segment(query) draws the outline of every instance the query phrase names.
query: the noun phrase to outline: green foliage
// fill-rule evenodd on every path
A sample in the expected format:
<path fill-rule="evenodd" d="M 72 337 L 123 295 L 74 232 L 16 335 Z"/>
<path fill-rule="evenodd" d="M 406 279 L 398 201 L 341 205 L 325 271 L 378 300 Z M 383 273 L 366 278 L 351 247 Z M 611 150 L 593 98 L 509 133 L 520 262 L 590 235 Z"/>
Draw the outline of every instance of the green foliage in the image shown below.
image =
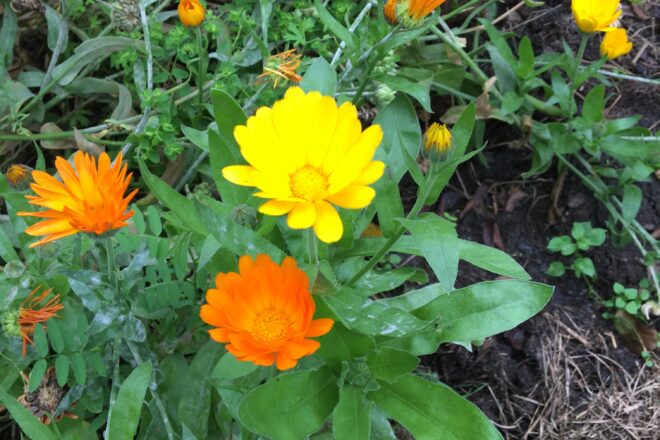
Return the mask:
<path fill-rule="evenodd" d="M 600 246 L 605 242 L 606 236 L 606 230 L 601 228 L 593 228 L 590 222 L 577 222 L 572 225 L 571 236 L 561 236 L 553 237 L 549 242 L 547 246 L 548 250 L 555 253 L 560 253 L 564 256 L 570 256 L 574 257 L 571 264 L 567 267 L 561 261 L 555 261 L 550 264 L 547 270 L 548 275 L 559 277 L 563 275 L 567 269 L 572 270 L 577 277 L 584 276 L 591 278 L 596 278 L 596 269 L 591 259 L 582 254 L 591 248 Z"/>

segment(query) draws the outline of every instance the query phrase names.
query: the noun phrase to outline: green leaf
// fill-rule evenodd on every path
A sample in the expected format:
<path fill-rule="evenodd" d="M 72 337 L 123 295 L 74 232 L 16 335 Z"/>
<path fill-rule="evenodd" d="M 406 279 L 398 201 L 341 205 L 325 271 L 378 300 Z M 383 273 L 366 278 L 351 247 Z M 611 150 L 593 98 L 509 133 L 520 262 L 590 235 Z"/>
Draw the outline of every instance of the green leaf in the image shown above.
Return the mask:
<path fill-rule="evenodd" d="M 565 265 L 561 262 L 557 261 L 553 261 L 549 266 L 546 272 L 548 275 L 556 277 L 560 277 L 564 275 L 566 271 L 566 269 Z"/>
<path fill-rule="evenodd" d="M 517 65 L 517 60 L 508 44 L 500 31 L 496 29 L 490 20 L 480 18 L 478 20 L 482 26 L 486 29 L 489 39 L 497 50 L 501 57 L 511 66 Z"/>
<path fill-rule="evenodd" d="M 374 159 L 382 161 L 386 164 L 393 180 L 398 183 L 407 171 L 407 166 L 403 153 L 404 149 L 413 158 L 418 157 L 421 138 L 419 120 L 412 104 L 407 96 L 399 94 L 391 103 L 381 110 L 375 119 L 374 124 L 380 125 L 383 131 L 383 142 L 376 152 Z"/>
<path fill-rule="evenodd" d="M 413 79 L 409 79 L 400 75 L 381 75 L 375 78 L 389 87 L 393 90 L 405 93 L 416 99 L 424 109 L 424 110 L 430 113 L 433 112 L 431 105 L 430 90 L 433 83 L 433 78 L 430 74 L 427 78 Z"/>
<path fill-rule="evenodd" d="M 327 367 L 317 370 L 291 373 L 276 377 L 255 389 L 244 399 L 239 408 L 239 420 L 250 430 L 261 435 L 280 440 L 299 440 L 319 430 L 328 416 L 330 415 L 338 400 L 337 379 Z"/>
<path fill-rule="evenodd" d="M 70 360 L 66 355 L 62 354 L 56 358 L 55 365 L 55 369 L 57 382 L 60 387 L 64 387 L 68 381 L 70 365 Z"/>
<path fill-rule="evenodd" d="M 393 384 L 382 382 L 380 389 L 369 394 L 368 397 L 372 400 L 389 415 L 411 432 L 416 440 L 459 440 L 470 439 L 489 440 L 502 439 L 501 435 L 487 417 L 474 405 L 443 384 L 429 382 L 421 378 L 411 375 L 402 377 Z"/>
<path fill-rule="evenodd" d="M 334 97 L 337 84 L 337 79 L 336 72 L 324 58 L 319 57 L 314 59 L 311 65 L 307 70 L 300 84 L 300 85 L 305 92 L 317 91 L 326 96 Z"/>
<path fill-rule="evenodd" d="M 591 259 L 587 257 L 580 257 L 575 260 L 572 266 L 578 276 L 583 274 L 589 277 L 595 277 L 596 272 L 595 267 Z"/>
<path fill-rule="evenodd" d="M 187 392 L 183 396 L 178 403 L 178 409 L 179 419 L 185 422 L 197 438 L 202 439 L 208 438 L 208 421 L 211 409 L 211 405 L 212 389 L 210 385 L 211 376 L 214 368 L 224 351 L 221 345 L 214 341 L 210 341 L 200 349 L 191 363 L 189 371 L 189 378 L 187 384 Z"/>
<path fill-rule="evenodd" d="M 169 185 L 151 173 L 142 159 L 139 159 L 139 167 L 142 178 L 149 188 L 156 196 L 160 202 L 164 204 L 179 219 L 181 224 L 186 226 L 190 231 L 199 233 L 203 235 L 207 234 L 206 228 L 197 215 L 191 200 L 180 194 Z"/>
<path fill-rule="evenodd" d="M 73 354 L 70 359 L 71 361 L 71 365 L 74 375 L 76 381 L 79 385 L 83 385 L 86 383 L 87 373 L 87 367 L 84 358 L 82 354 L 78 352 Z"/>
<path fill-rule="evenodd" d="M 582 113 L 583 117 L 587 119 L 592 124 L 602 121 L 604 117 L 605 95 L 605 85 L 600 84 L 590 90 L 585 99 L 583 104 Z"/>
<path fill-rule="evenodd" d="M 20 260 L 14 249 L 13 245 L 4 228 L 0 222 L 0 257 L 6 262 Z"/>
<path fill-rule="evenodd" d="M 351 32 L 335 19 L 328 11 L 320 0 L 314 0 L 314 5 L 316 8 L 320 19 L 323 23 L 338 39 L 346 44 L 349 49 L 355 49 L 358 45 L 358 43 L 355 34 Z"/>
<path fill-rule="evenodd" d="M 151 381 L 152 373 L 152 365 L 150 361 L 142 364 L 135 369 L 131 373 L 122 384 L 117 395 L 117 399 L 114 405 L 110 407 L 108 416 L 107 435 L 107 440 L 121 440 L 132 439 L 136 434 L 142 406 L 144 401 L 147 389 Z"/>
<path fill-rule="evenodd" d="M 345 386 L 340 389 L 339 397 L 339 401 L 333 412 L 333 434 L 335 439 L 350 440 L 370 440 L 371 422 L 370 414 L 373 406 L 373 402 L 367 402 L 364 397 L 364 392 L 358 388 L 351 386 Z"/>
<path fill-rule="evenodd" d="M 39 359 L 34 365 L 29 376 L 28 391 L 33 392 L 38 388 L 41 383 L 46 371 L 47 367 L 47 361 L 44 359 Z"/>
<path fill-rule="evenodd" d="M 48 427 L 47 427 L 14 398 L 0 389 L 0 403 L 6 407 L 13 419 L 20 427 L 23 433 L 29 438 L 33 440 L 57 440 L 57 438 Z"/>
<path fill-rule="evenodd" d="M 181 126 L 181 130 L 184 135 L 189 141 L 202 150 L 208 152 L 209 150 L 209 130 L 198 130 L 191 127 L 186 126 L 182 124 Z"/>
<path fill-rule="evenodd" d="M 492 65 L 497 79 L 497 88 L 503 93 L 511 92 L 515 89 L 517 82 L 517 78 L 513 68 L 518 63 L 511 64 L 505 60 L 505 59 L 495 46 L 491 44 L 487 44 L 486 47 L 490 56 Z"/>
<path fill-rule="evenodd" d="M 48 354 L 48 344 L 44 327 L 40 324 L 34 325 L 34 333 L 33 338 L 35 351 L 39 356 L 44 357 Z"/>
<path fill-rule="evenodd" d="M 500 275 L 526 280 L 530 279 L 529 275 L 522 266 L 506 253 L 498 249 L 467 240 L 459 239 L 459 258 L 487 271 Z"/>
<path fill-rule="evenodd" d="M 405 216 L 401 197 L 399 192 L 399 188 L 397 183 L 387 171 L 373 186 L 377 196 L 374 199 L 374 205 L 378 214 L 378 222 L 382 232 L 385 237 L 389 237 L 393 235 L 397 226 L 394 219 L 401 218 Z"/>
<path fill-rule="evenodd" d="M 373 270 L 364 275 L 355 285 L 355 290 L 359 292 L 361 296 L 365 297 L 377 293 L 387 292 L 401 286 L 407 281 L 415 281 L 419 283 L 428 283 L 428 277 L 425 271 L 420 268 L 414 267 L 398 267 L 398 268 L 377 272 Z"/>
<path fill-rule="evenodd" d="M 430 323 L 419 319 L 403 310 L 390 306 L 384 301 L 374 301 L 363 298 L 351 289 L 345 288 L 332 295 L 328 295 L 318 298 L 324 302 L 347 327 L 363 334 L 393 337 L 403 336 L 411 332 L 417 331 L 427 327 Z"/>
<path fill-rule="evenodd" d="M 370 354 L 367 359 L 367 364 L 372 375 L 377 379 L 389 382 L 393 382 L 401 376 L 411 372 L 417 367 L 419 360 L 416 356 L 404 351 L 388 348 L 382 348 Z"/>
<path fill-rule="evenodd" d="M 316 352 L 323 360 L 335 373 L 339 374 L 342 369 L 342 362 L 367 355 L 373 351 L 375 347 L 374 339 L 369 336 L 353 332 L 340 323 L 335 322 L 331 331 L 319 339 L 320 347 Z M 321 309 L 319 316 L 328 316 Z M 325 304 L 319 303 L 320 309 L 324 308 Z"/>
<path fill-rule="evenodd" d="M 641 206 L 642 198 L 642 191 L 636 184 L 626 184 L 623 188 L 622 213 L 624 220 L 628 223 L 633 222 Z"/>
<path fill-rule="evenodd" d="M 151 233 L 155 236 L 159 236 L 162 231 L 162 224 L 160 218 L 160 214 L 155 206 L 151 205 L 146 209 L 147 219 Z"/>
<path fill-rule="evenodd" d="M 218 202 L 214 203 L 213 208 L 195 201 L 195 209 L 199 217 L 204 223 L 209 232 L 214 236 L 217 241 L 236 255 L 248 255 L 255 256 L 262 253 L 270 255 L 274 260 L 280 261 L 286 256 L 279 248 L 254 231 L 250 229 L 237 224 L 232 221 L 229 207 Z"/>
<path fill-rule="evenodd" d="M 246 202 L 250 195 L 251 189 L 231 183 L 222 176 L 222 169 L 228 166 L 240 164 L 244 164 L 244 160 L 236 154 L 238 147 L 230 146 L 219 133 L 214 130 L 209 130 L 209 145 L 211 172 L 214 181 L 223 201 L 233 207 Z"/>
<path fill-rule="evenodd" d="M 458 274 L 459 246 L 455 224 L 448 221 L 434 214 L 426 214 L 414 220 L 402 219 L 398 221 L 410 231 L 415 243 L 431 267 L 439 281 L 446 291 L 452 290 Z"/>
<path fill-rule="evenodd" d="M 56 319 L 52 319 L 48 321 L 47 328 L 48 338 L 50 342 L 51 346 L 56 353 L 61 353 L 64 349 L 64 340 L 61 331 L 60 326 Z"/>
<path fill-rule="evenodd" d="M 440 296 L 414 312 L 415 316 L 427 320 L 436 320 L 440 328 L 440 338 L 441 342 L 471 341 L 480 340 L 499 333 L 509 330 L 523 322 L 542 310 L 549 300 L 553 291 L 552 287 L 544 284 L 519 280 L 503 280 L 478 283 Z"/>
<path fill-rule="evenodd" d="M 521 39 L 518 48 L 518 54 L 520 59 L 518 65 L 518 75 L 523 78 L 529 78 L 533 73 L 535 58 L 530 38 L 526 36 Z"/>
<path fill-rule="evenodd" d="M 53 72 L 53 80 L 57 81 L 60 85 L 64 86 L 72 82 L 85 67 L 114 52 L 121 50 L 132 50 L 139 49 L 144 50 L 144 41 L 126 37 L 117 37 L 103 36 L 85 40 L 75 48 L 73 55 L 63 62 L 56 66 Z"/>
<path fill-rule="evenodd" d="M 255 364 L 251 362 L 239 361 L 230 353 L 225 353 L 215 366 L 211 375 L 212 379 L 219 381 L 226 381 L 245 376 L 260 368 Z"/>

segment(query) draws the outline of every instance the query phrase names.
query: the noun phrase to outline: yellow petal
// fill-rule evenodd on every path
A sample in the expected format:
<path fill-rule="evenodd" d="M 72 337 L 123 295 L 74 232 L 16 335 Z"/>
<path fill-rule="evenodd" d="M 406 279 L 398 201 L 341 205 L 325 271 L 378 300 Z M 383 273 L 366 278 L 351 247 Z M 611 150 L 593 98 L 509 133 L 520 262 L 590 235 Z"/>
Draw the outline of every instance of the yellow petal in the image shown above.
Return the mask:
<path fill-rule="evenodd" d="M 323 169 L 326 174 L 330 174 L 340 162 L 343 157 L 360 139 L 362 132 L 362 127 L 357 115 L 357 110 L 353 104 L 347 102 L 339 106 L 337 127 L 327 152 L 323 161 Z"/>
<path fill-rule="evenodd" d="M 341 190 L 357 179 L 363 169 L 368 165 L 381 141 L 383 134 L 379 125 L 373 125 L 363 132 L 358 143 L 341 159 L 340 163 L 329 177 L 329 186 L 328 191 L 331 195 Z"/>
<path fill-rule="evenodd" d="M 315 202 L 316 210 L 316 221 L 314 224 L 314 229 L 316 234 L 320 240 L 326 243 L 332 243 L 338 241 L 342 237 L 343 231 L 343 225 L 340 217 L 335 208 L 325 201 Z"/>
<path fill-rule="evenodd" d="M 368 186 L 356 185 L 351 185 L 338 193 L 325 199 L 328 201 L 343 208 L 356 209 L 360 209 L 365 207 L 371 203 L 376 193 L 374 189 Z"/>
<path fill-rule="evenodd" d="M 230 182 L 238 185 L 247 186 L 256 186 L 253 177 L 255 170 L 253 167 L 244 165 L 232 165 L 234 166 L 229 166 L 222 169 L 222 174 L 224 178 Z"/>
<path fill-rule="evenodd" d="M 317 219 L 317 214 L 315 204 L 308 202 L 301 202 L 296 204 L 289 213 L 287 219 L 288 226 L 294 229 L 305 229 L 311 227 Z"/>
<path fill-rule="evenodd" d="M 270 200 L 259 207 L 258 211 L 264 214 L 274 216 L 279 216 L 288 213 L 293 208 L 296 203 L 295 202 L 276 200 Z"/>
<path fill-rule="evenodd" d="M 372 161 L 363 169 L 361 173 L 358 177 L 353 183 L 357 185 L 369 185 L 375 182 L 381 178 L 384 172 L 385 168 L 385 164 L 380 161 Z"/>

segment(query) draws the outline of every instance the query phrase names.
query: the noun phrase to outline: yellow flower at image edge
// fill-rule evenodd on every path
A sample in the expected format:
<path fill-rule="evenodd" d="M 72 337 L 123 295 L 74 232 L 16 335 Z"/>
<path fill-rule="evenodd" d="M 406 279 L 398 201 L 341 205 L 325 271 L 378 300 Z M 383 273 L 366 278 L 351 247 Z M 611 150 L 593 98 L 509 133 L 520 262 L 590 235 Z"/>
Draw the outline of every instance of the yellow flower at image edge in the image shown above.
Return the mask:
<path fill-rule="evenodd" d="M 205 7 L 197 0 L 180 0 L 178 7 L 178 14 L 182 24 L 187 27 L 194 27 L 199 26 L 205 17 Z"/>
<path fill-rule="evenodd" d="M 632 44 L 628 39 L 626 30 L 621 28 L 616 28 L 606 33 L 602 40 L 600 50 L 602 56 L 606 56 L 610 60 L 628 54 L 632 49 Z"/>
<path fill-rule="evenodd" d="M 226 349 L 239 360 L 270 367 L 274 362 L 279 371 L 294 368 L 300 358 L 313 354 L 320 346 L 319 342 L 308 338 L 321 336 L 329 332 L 335 322 L 331 319 L 313 319 L 315 304 L 309 289 L 307 274 L 298 268 L 294 259 L 287 256 L 279 266 L 267 255 L 261 254 L 254 261 L 249 255 L 239 258 L 239 272 L 219 273 L 215 278 L 216 287 L 208 290 L 206 296 L 207 303 L 200 308 L 200 316 L 203 321 L 216 328 L 209 330 L 210 337 L 220 343 L 226 343 Z"/>
<path fill-rule="evenodd" d="M 343 225 L 335 206 L 351 209 L 361 209 L 370 204 L 376 193 L 370 186 L 382 176 L 385 166 L 381 161 L 371 161 L 383 137 L 381 127 L 375 124 L 363 131 L 355 106 L 348 102 L 338 106 L 334 99 L 316 92 L 304 93 L 300 87 L 290 87 L 283 98 L 271 107 L 262 107 L 243 125 L 236 127 L 234 133 L 242 154 L 249 164 L 225 167 L 222 171 L 223 176 L 232 183 L 259 188 L 255 196 L 271 200 L 258 207 L 261 213 L 276 216 L 287 214 L 287 224 L 294 229 L 304 229 L 312 227 L 320 240 L 327 243 L 337 242 L 343 234 Z"/>
<path fill-rule="evenodd" d="M 571 6 L 574 18 L 580 31 L 587 33 L 602 31 L 606 32 L 612 29 L 611 25 L 617 20 L 621 13 L 620 0 L 572 0 Z"/>
<path fill-rule="evenodd" d="M 55 165 L 62 182 L 42 171 L 32 171 L 34 183 L 30 186 L 37 196 L 26 196 L 31 204 L 49 208 L 41 212 L 18 212 L 18 216 L 29 216 L 45 219 L 25 229 L 25 233 L 34 236 L 46 236 L 39 241 L 30 245 L 31 248 L 81 232 L 101 236 L 110 231 L 127 225 L 125 221 L 133 215 L 133 211 L 127 211 L 128 204 L 138 191 L 137 188 L 126 197 L 123 197 L 132 177 L 132 173 L 127 174 L 127 163 L 122 168 L 122 157 L 120 152 L 113 166 L 107 153 L 102 153 L 98 160 L 98 167 L 95 159 L 86 153 L 77 152 L 73 159 L 74 167 L 62 157 L 57 157 Z"/>

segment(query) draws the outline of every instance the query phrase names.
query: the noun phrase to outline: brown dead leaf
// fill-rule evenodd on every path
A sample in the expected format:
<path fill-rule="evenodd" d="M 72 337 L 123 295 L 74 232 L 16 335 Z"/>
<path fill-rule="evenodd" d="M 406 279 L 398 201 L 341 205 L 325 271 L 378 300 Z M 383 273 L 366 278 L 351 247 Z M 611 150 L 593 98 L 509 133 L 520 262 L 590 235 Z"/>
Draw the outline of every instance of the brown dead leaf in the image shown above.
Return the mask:
<path fill-rule="evenodd" d="M 58 150 L 71 149 L 75 147 L 72 144 L 72 139 L 60 139 L 42 140 L 41 143 L 42 148 L 52 150 Z M 51 122 L 49 122 L 42 125 L 40 129 L 40 133 L 43 134 L 58 133 L 63 131 L 60 127 Z"/>
<path fill-rule="evenodd" d="M 478 187 L 473 195 L 467 203 L 459 215 L 461 219 L 468 213 L 476 206 L 480 204 L 484 197 L 488 192 L 489 187 L 483 185 Z"/>
<path fill-rule="evenodd" d="M 513 212 L 520 204 L 524 200 L 529 196 L 528 194 L 518 188 L 514 188 L 511 192 L 506 202 L 505 207 L 505 212 Z"/>
<path fill-rule="evenodd" d="M 656 346 L 657 336 L 657 332 L 653 327 L 646 325 L 636 318 L 624 311 L 618 310 L 614 317 L 614 325 L 616 330 L 622 337 L 627 348 L 634 352 L 639 353 L 645 350 L 650 351 L 654 350 Z"/>
<path fill-rule="evenodd" d="M 90 141 L 83 135 L 83 133 L 76 128 L 74 128 L 74 138 L 76 146 L 79 150 L 90 154 L 97 157 L 106 150 L 105 148 Z"/>

